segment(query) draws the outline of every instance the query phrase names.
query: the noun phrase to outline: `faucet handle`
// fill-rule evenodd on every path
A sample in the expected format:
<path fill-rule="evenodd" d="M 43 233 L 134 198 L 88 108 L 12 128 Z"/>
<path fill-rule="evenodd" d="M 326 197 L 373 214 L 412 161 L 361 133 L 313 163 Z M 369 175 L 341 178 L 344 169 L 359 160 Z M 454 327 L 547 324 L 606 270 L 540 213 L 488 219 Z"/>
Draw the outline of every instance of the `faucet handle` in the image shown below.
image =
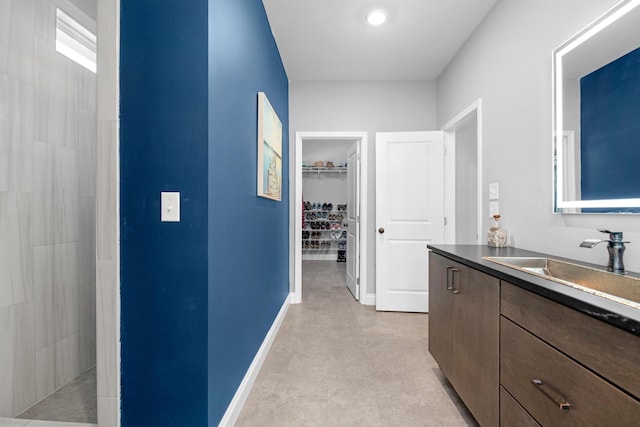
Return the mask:
<path fill-rule="evenodd" d="M 604 229 L 598 229 L 597 231 L 601 232 L 602 233 L 609 234 L 609 237 L 611 241 L 622 241 L 623 237 L 623 232 L 612 231 Z"/>

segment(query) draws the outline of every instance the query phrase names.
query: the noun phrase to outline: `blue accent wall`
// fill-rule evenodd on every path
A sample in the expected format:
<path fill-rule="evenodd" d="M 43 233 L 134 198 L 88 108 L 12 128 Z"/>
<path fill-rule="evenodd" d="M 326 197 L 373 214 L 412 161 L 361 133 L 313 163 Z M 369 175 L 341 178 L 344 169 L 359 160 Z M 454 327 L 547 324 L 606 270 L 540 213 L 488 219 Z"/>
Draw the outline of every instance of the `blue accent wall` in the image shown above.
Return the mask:
<path fill-rule="evenodd" d="M 122 426 L 217 426 L 289 291 L 288 96 L 288 81 L 260 0 L 121 0 L 120 82 L 121 322 Z M 264 91 L 283 123 L 283 201 L 279 202 L 256 197 L 257 127 L 257 94 Z M 160 223 L 160 191 L 181 191 L 181 223 Z"/>
<path fill-rule="evenodd" d="M 121 284 L 122 426 L 207 426 L 208 250 L 207 246 L 208 172 L 208 59 L 207 45 L 208 29 L 206 1 L 150 0 L 121 0 L 120 134 L 121 246 Z M 181 217 L 180 223 L 160 223 L 160 191 L 181 191 Z"/>
<path fill-rule="evenodd" d="M 289 272 L 288 111 L 288 81 L 261 0 L 210 0 L 210 17 L 209 131 L 210 139 L 209 164 L 209 343 L 209 409 L 212 426 L 222 417 L 289 291 Z M 257 197 L 257 94 L 264 91 L 283 124 L 283 188 L 282 203 Z"/>
<path fill-rule="evenodd" d="M 640 197 L 640 174 L 637 169 L 640 162 L 640 48 L 629 53 L 584 77 L 580 80 L 581 102 L 581 165 L 582 175 L 581 188 L 583 200 Z"/>

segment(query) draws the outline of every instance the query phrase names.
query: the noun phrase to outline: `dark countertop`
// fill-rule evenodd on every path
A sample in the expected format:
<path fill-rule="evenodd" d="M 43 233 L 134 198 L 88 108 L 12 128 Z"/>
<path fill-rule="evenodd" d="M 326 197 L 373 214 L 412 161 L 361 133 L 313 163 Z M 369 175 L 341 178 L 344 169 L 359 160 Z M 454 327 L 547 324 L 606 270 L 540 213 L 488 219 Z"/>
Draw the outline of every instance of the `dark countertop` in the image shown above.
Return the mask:
<path fill-rule="evenodd" d="M 509 247 L 503 248 L 493 248 L 483 245 L 431 245 L 427 246 L 433 252 L 483 272 L 550 299 L 631 333 L 640 337 L 640 310 L 625 304 L 621 303 L 549 280 L 489 261 L 481 258 L 487 256 L 518 257 L 547 257 L 603 270 L 605 267 L 586 263 L 547 254 Z"/>

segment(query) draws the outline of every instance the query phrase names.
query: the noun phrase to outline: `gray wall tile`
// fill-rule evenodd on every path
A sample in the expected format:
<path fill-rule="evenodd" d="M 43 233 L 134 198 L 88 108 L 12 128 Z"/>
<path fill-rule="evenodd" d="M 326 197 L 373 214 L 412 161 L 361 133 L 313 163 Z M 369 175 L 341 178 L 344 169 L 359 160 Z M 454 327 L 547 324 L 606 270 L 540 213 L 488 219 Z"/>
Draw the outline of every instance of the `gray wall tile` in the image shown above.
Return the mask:
<path fill-rule="evenodd" d="M 3 344 L 0 348 L 0 417 L 10 417 L 22 411 L 95 364 L 96 356 L 95 314 L 96 280 L 95 192 L 96 180 L 96 76 L 55 51 L 55 6 L 51 0 L 0 0 L 0 236 L 0 340 Z"/>

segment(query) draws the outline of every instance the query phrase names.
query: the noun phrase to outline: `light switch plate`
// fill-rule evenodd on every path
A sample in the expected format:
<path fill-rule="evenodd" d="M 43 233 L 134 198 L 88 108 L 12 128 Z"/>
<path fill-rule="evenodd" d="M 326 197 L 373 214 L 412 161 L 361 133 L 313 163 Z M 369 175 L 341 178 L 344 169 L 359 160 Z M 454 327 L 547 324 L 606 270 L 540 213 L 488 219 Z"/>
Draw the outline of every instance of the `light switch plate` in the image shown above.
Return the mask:
<path fill-rule="evenodd" d="M 499 198 L 499 187 L 498 183 L 491 183 L 489 186 L 489 199 L 492 200 L 498 200 Z"/>
<path fill-rule="evenodd" d="M 493 218 L 494 215 L 499 215 L 499 202 L 497 201 L 490 201 L 489 204 L 489 217 L 492 218 Z"/>
<path fill-rule="evenodd" d="M 180 222 L 180 192 L 161 192 L 161 222 Z"/>

